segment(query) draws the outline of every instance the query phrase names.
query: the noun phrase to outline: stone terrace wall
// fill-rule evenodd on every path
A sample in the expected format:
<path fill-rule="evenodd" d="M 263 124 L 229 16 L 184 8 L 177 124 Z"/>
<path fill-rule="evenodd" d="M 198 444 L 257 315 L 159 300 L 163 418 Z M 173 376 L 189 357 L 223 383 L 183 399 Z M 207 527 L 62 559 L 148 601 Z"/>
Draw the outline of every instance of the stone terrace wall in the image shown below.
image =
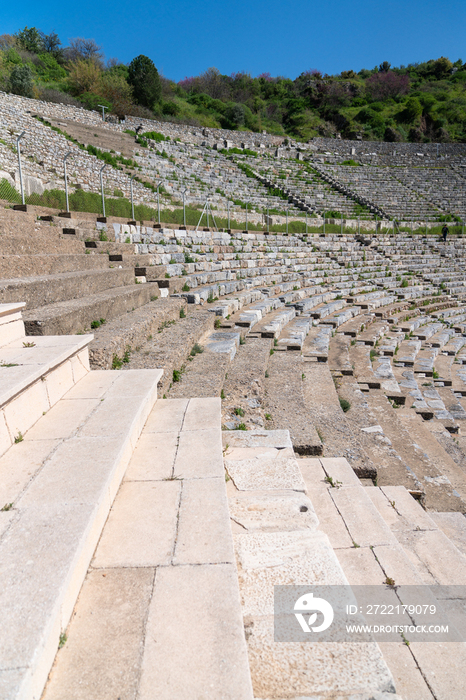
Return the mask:
<path fill-rule="evenodd" d="M 438 144 L 432 143 L 427 144 L 411 143 L 395 143 L 383 142 L 343 140 L 320 137 L 315 137 L 311 142 L 320 152 L 325 151 L 332 153 L 336 153 L 347 156 L 352 156 L 352 149 L 355 149 L 354 156 L 369 155 L 375 154 L 380 155 L 396 155 L 400 156 L 421 154 L 424 156 L 437 157 L 437 145 L 438 147 L 439 156 L 446 156 L 450 157 L 459 156 L 466 158 L 466 144 L 456 143 L 442 143 Z"/>

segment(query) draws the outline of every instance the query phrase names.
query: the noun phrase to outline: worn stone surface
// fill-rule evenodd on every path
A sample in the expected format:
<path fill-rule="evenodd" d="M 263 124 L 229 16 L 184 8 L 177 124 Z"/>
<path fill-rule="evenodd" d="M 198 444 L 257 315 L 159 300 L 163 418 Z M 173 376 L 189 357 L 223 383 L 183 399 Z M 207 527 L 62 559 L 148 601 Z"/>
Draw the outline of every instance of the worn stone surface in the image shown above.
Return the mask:
<path fill-rule="evenodd" d="M 58 653 L 43 696 L 44 700 L 64 700 L 71 697 L 77 700 L 110 700 L 118 696 L 122 700 L 136 699 L 140 676 L 141 639 L 144 633 L 144 623 L 148 610 L 153 587 L 155 572 L 154 568 L 111 568 L 105 571 L 91 571 L 84 582 L 67 635 L 67 642 Z"/>
<path fill-rule="evenodd" d="M 229 498 L 230 517 L 248 531 L 278 531 L 316 529 L 318 525 L 318 520 L 310 499 L 303 495 L 295 492 L 284 491 L 269 494 L 261 492 L 243 492 L 238 498 Z"/>
<path fill-rule="evenodd" d="M 395 689 L 393 679 L 376 644 L 365 643 L 351 644 L 331 643 L 275 643 L 273 635 L 273 616 L 249 618 L 247 626 L 249 657 L 255 697 L 271 698 L 328 697 L 350 696 L 367 693 L 367 698 L 378 692 L 394 693 Z"/>
<path fill-rule="evenodd" d="M 346 585 L 346 580 L 326 535 L 317 531 L 300 531 L 296 532 L 284 532 L 240 534 L 234 536 L 236 553 L 239 569 L 240 589 L 244 616 L 253 615 L 273 615 L 273 586 L 294 584 L 311 585 L 315 584 L 338 585 Z"/>
<path fill-rule="evenodd" d="M 266 455 L 262 458 L 257 458 L 253 460 L 225 460 L 225 468 L 239 490 L 274 489 L 291 489 L 304 492 L 304 483 L 296 460 L 292 458 L 283 459 L 278 456 L 273 459 Z"/>

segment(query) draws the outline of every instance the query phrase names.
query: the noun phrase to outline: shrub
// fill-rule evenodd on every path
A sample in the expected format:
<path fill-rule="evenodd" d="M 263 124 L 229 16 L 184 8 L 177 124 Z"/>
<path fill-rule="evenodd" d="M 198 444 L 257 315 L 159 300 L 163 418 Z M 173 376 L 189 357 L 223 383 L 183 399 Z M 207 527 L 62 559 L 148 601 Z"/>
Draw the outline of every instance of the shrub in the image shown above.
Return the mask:
<path fill-rule="evenodd" d="M 19 65 L 14 67 L 10 74 L 9 85 L 9 90 L 14 94 L 26 97 L 33 97 L 33 75 L 30 67 L 26 65 Z"/>

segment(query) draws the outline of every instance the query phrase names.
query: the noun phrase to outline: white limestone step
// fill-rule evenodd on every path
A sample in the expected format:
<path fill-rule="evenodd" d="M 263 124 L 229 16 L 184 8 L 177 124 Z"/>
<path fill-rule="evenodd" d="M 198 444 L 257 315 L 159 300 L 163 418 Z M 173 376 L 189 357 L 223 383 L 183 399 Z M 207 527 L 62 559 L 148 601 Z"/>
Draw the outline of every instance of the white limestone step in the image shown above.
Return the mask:
<path fill-rule="evenodd" d="M 255 699 L 297 697 L 357 699 L 376 697 L 381 700 L 398 699 L 392 677 L 376 644 L 274 643 L 274 585 L 347 585 L 347 580 L 326 534 L 320 530 L 313 504 L 302 492 L 303 482 L 299 466 L 303 461 L 294 458 L 288 431 L 254 431 L 223 434 L 226 469 L 232 480 L 228 485 L 230 512 L 234 527 L 234 536 L 242 605 Z"/>
<path fill-rule="evenodd" d="M 220 399 L 163 399 L 157 402 L 149 416 L 136 447 L 102 533 L 67 632 L 67 644 L 58 652 L 43 699 L 104 700 L 118 697 L 165 700 L 253 700 L 242 620 L 222 456 Z"/>
<path fill-rule="evenodd" d="M 299 464 L 305 480 L 307 492 L 315 506 L 321 529 L 328 533 L 336 553 L 350 584 L 359 585 L 382 584 L 387 576 L 395 581 L 402 597 L 407 595 L 406 585 L 451 585 L 464 583 L 463 557 L 448 544 L 448 540 L 438 537 L 433 519 L 420 506 L 403 487 L 362 487 L 346 460 L 326 459 L 299 459 Z M 405 662 L 400 664 L 391 644 L 382 645 L 384 655 L 397 681 L 397 689 L 405 700 L 416 700 L 420 698 L 431 698 L 430 689 L 435 688 L 435 699 L 461 698 L 464 690 L 455 669 L 464 663 L 464 644 L 429 644 L 411 643 L 412 658 L 406 657 Z M 422 539 L 428 537 L 424 550 L 428 555 L 425 559 L 427 566 L 420 566 Z M 411 535 L 420 538 L 414 551 L 409 550 L 405 540 L 409 541 Z M 436 653 L 442 656 L 440 667 L 435 664 Z M 450 649 L 450 656 L 442 654 L 442 648 Z M 331 477 L 334 487 L 324 480 Z M 450 604 L 463 604 L 460 599 Z M 360 537 L 361 545 L 355 538 Z M 445 554 L 440 550 L 443 545 Z"/>
<path fill-rule="evenodd" d="M 31 339 L 21 336 L 0 348 L 0 456 L 23 435 L 41 416 L 57 403 L 68 390 L 89 372 L 88 344 L 94 339 L 92 334 L 78 336 L 47 336 Z"/>
<path fill-rule="evenodd" d="M 24 324 L 22 320 L 22 309 L 26 306 L 26 302 L 14 303 L 0 304 L 0 347 L 25 336 L 25 331 Z"/>
<path fill-rule="evenodd" d="M 437 526 L 459 550 L 462 554 L 466 556 L 466 519 L 464 515 L 465 514 L 453 512 L 451 513 L 431 512 L 430 516 Z"/>
<path fill-rule="evenodd" d="M 67 392 L 65 396 L 24 435 L 23 441 L 12 446 L 0 459 L 0 478 L 2 496 L 9 510 L 1 512 L 0 565 L 0 609 L 3 622 L 0 632 L 0 686 L 5 698 L 23 700 L 39 699 L 56 652 L 60 638 L 68 623 L 92 555 L 125 470 L 145 422 L 157 398 L 157 385 L 163 370 L 134 370 L 122 372 L 90 371 Z"/>

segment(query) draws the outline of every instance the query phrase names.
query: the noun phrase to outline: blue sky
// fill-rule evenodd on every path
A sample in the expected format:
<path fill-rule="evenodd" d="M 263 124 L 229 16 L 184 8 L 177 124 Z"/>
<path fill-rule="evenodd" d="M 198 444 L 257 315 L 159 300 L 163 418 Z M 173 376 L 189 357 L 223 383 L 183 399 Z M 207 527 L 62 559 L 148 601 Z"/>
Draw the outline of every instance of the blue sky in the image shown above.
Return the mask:
<path fill-rule="evenodd" d="M 264 0 L 221 3 L 212 0 L 155 2 L 120 0 L 105 3 L 86 0 L 68 3 L 46 0 L 40 1 L 25 0 L 21 3 L 4 3 L 1 14 L 0 33 L 12 33 L 25 26 L 34 26 L 46 32 L 56 31 L 65 45 L 71 37 L 94 38 L 103 48 L 106 58 L 115 57 L 125 64 L 138 54 L 147 54 L 166 77 L 177 81 L 215 66 L 224 74 L 245 70 L 254 76 L 264 72 L 294 78 L 302 72 L 314 68 L 330 74 L 352 69 L 371 68 L 385 60 L 395 65 L 419 62 L 445 55 L 453 61 L 466 58 L 463 36 L 466 28 L 466 0 L 400 0 L 380 2 L 373 0 L 324 0 L 320 2 L 313 0 Z"/>

